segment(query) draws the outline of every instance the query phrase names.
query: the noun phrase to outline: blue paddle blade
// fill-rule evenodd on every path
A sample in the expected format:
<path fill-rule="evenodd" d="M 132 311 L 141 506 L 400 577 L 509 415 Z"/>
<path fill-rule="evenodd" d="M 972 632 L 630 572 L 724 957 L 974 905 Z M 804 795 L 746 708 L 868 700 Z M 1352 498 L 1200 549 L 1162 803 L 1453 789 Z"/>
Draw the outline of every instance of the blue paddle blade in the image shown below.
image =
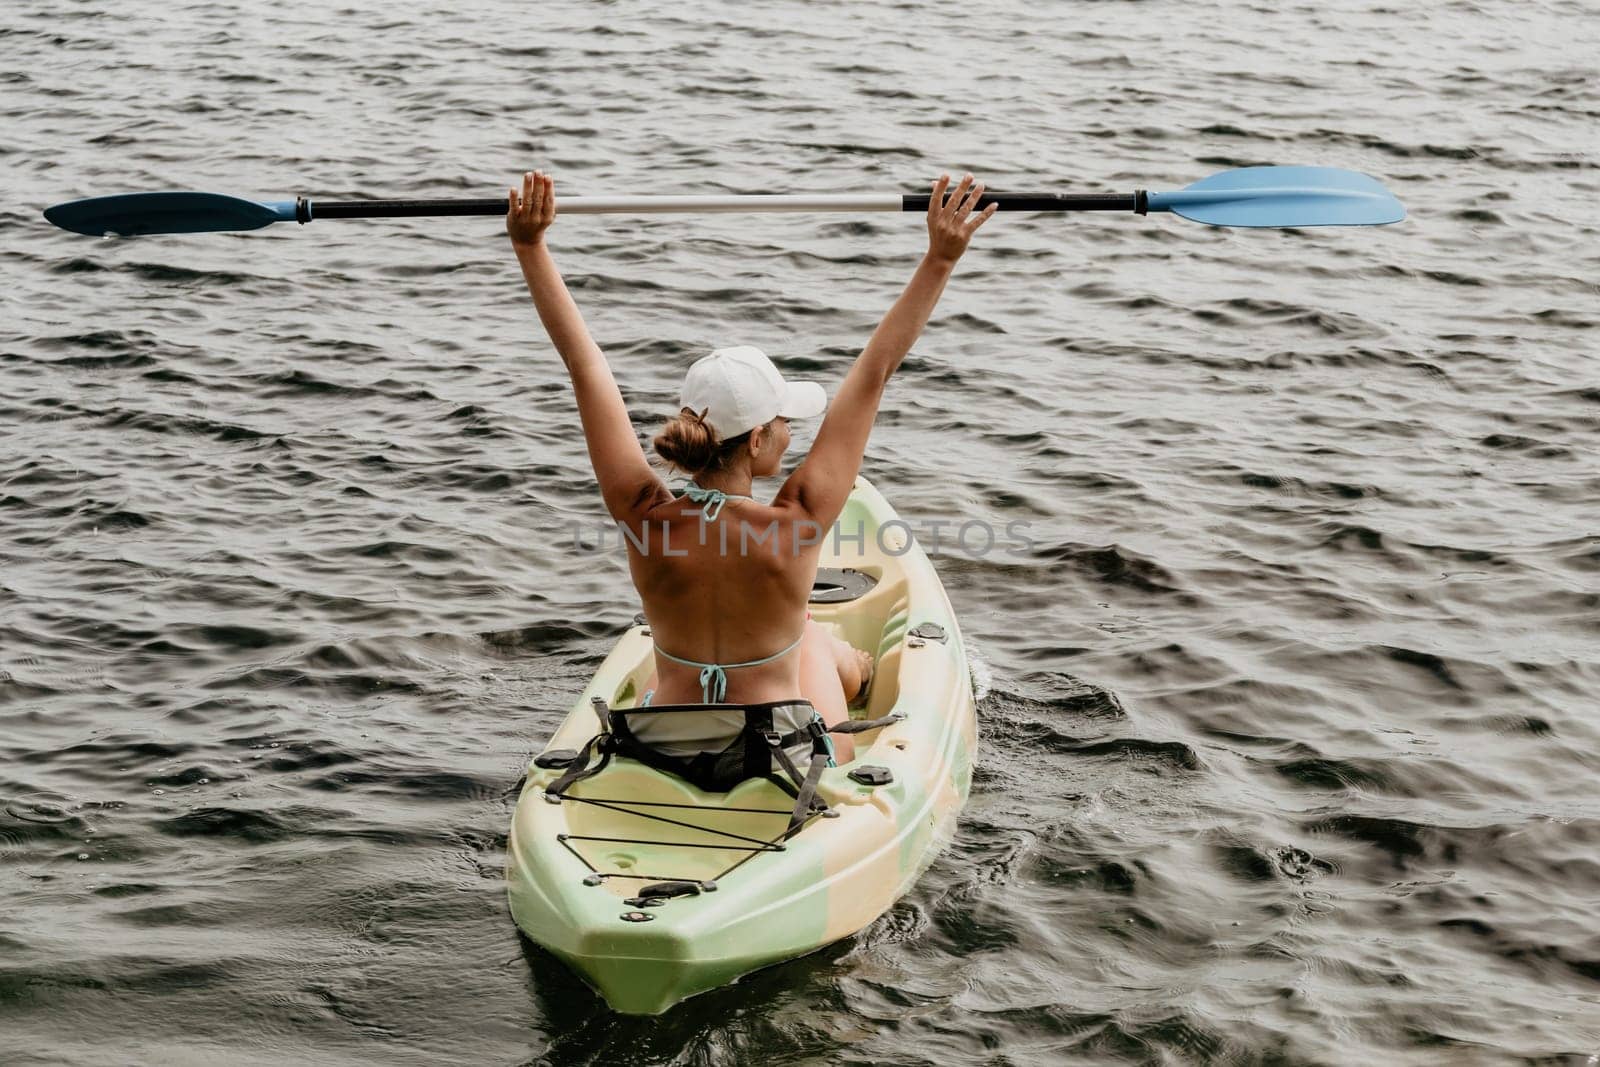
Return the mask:
<path fill-rule="evenodd" d="M 1264 166 L 1237 169 L 1216 174 L 1175 192 L 1149 192 L 1148 211 L 1169 211 L 1189 220 L 1219 226 L 1262 227 L 1294 227 L 1328 225 L 1380 225 L 1401 221 L 1405 216 L 1405 207 L 1376 180 L 1362 173 L 1335 168 L 1289 166 Z"/>
<path fill-rule="evenodd" d="M 54 205 L 43 211 L 47 220 L 62 228 L 89 236 L 230 231 L 256 229 L 275 222 L 296 220 L 296 201 L 283 201 L 263 203 L 226 195 L 194 192 L 156 192 L 87 198 Z"/>

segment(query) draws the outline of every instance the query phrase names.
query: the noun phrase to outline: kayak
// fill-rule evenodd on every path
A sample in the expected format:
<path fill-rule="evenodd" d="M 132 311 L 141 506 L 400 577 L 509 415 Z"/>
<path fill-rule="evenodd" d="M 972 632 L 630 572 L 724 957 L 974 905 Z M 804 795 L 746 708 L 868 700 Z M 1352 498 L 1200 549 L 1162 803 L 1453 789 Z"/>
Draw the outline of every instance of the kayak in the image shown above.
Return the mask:
<path fill-rule="evenodd" d="M 604 730 L 605 710 L 636 708 L 653 669 L 652 639 L 641 617 L 623 634 L 529 770 L 513 814 L 506 868 L 510 910 L 521 931 L 577 972 L 618 1013 L 652 1015 L 763 967 L 814 951 L 863 930 L 901 898 L 949 840 L 970 788 L 976 733 L 975 701 L 966 650 L 948 598 L 928 558 L 883 496 L 865 478 L 858 478 L 836 527 L 825 540 L 810 609 L 813 618 L 876 658 L 865 707 L 852 710 L 856 757 L 849 763 L 820 770 L 811 809 L 802 816 L 793 792 L 771 778 L 748 778 L 726 792 L 706 792 L 679 776 L 620 755 L 575 776 Z"/>

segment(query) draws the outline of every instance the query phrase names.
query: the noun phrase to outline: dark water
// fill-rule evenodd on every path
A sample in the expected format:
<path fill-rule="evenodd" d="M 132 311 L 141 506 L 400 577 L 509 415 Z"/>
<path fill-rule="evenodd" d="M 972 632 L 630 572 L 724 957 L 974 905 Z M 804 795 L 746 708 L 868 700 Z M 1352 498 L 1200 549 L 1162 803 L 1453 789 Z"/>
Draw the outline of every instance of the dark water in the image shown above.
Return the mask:
<path fill-rule="evenodd" d="M 10 0 L 0 17 L 6 191 L 0 250 L 0 1060 L 8 1064 L 863 1063 L 1593 1064 L 1600 1049 L 1600 463 L 1600 232 L 1600 17 L 1592 4 L 873 4 L 121 5 Z M 899 191 L 943 169 L 973 168 L 998 189 L 1172 189 L 1231 165 L 1340 165 L 1379 175 L 1412 209 L 1407 223 L 1379 230 L 1219 231 L 1168 218 L 1001 216 L 984 229 L 886 403 L 865 469 L 910 518 L 1029 522 L 1030 552 L 936 553 L 982 675 L 980 769 L 954 846 L 901 904 L 860 936 L 647 1021 L 619 1018 L 514 932 L 501 886 L 504 834 L 520 772 L 636 608 L 623 562 L 575 553 L 568 527 L 601 516 L 559 364 L 539 329 L 496 220 L 321 223 L 256 232 L 104 242 L 53 231 L 38 210 L 72 196 L 173 187 L 280 196 L 497 195 L 523 167 L 552 168 L 564 192 Z M 923 235 L 913 216 L 563 219 L 551 242 L 644 430 L 672 406 L 683 367 L 708 346 L 747 340 L 832 385 L 910 273 Z"/>

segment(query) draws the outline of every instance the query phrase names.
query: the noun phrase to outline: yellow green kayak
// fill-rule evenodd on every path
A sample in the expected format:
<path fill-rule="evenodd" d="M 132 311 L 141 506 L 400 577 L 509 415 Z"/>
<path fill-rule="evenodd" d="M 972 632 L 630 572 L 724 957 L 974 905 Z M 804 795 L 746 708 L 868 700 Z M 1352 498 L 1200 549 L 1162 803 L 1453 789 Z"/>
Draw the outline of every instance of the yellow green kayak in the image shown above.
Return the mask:
<path fill-rule="evenodd" d="M 607 714 L 636 707 L 653 666 L 650 632 L 640 621 L 621 637 L 528 773 L 514 813 L 508 846 L 507 879 L 512 916 L 526 935 L 572 967 L 620 1013 L 659 1014 L 689 996 L 726 984 L 751 971 L 814 951 L 866 928 L 904 894 L 949 839 L 969 790 L 976 737 L 975 701 L 966 653 L 950 604 L 931 563 L 882 495 L 861 477 L 823 550 L 811 615 L 856 647 L 872 651 L 877 663 L 865 707 L 856 711 L 855 760 L 821 770 L 809 808 L 780 777 L 747 779 L 726 792 L 710 792 L 622 754 L 598 761 Z"/>

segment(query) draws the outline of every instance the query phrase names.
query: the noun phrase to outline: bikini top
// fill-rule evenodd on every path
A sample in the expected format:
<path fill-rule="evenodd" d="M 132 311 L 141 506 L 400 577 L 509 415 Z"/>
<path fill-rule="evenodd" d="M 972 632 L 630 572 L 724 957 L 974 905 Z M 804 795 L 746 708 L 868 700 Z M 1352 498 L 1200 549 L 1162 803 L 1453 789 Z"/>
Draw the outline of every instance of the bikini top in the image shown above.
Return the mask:
<path fill-rule="evenodd" d="M 754 500 L 752 496 L 741 494 L 729 494 L 717 489 L 708 489 L 692 483 L 683 490 L 683 495 L 693 502 L 702 504 L 702 518 L 708 522 L 716 520 L 726 502 L 730 499 Z"/>
<path fill-rule="evenodd" d="M 794 642 L 777 652 L 762 658 L 736 663 L 703 662 L 676 656 L 654 645 L 655 651 L 668 660 L 687 666 L 700 668 L 700 679 L 703 701 L 707 703 L 723 703 L 727 687 L 726 670 L 762 665 L 777 660 L 798 648 L 804 637 L 804 632 Z M 727 493 L 716 489 L 708 489 L 692 483 L 683 490 L 683 495 L 692 501 L 703 505 L 702 514 L 703 521 L 716 521 L 723 507 L 728 499 L 754 499 L 748 495 Z"/>

